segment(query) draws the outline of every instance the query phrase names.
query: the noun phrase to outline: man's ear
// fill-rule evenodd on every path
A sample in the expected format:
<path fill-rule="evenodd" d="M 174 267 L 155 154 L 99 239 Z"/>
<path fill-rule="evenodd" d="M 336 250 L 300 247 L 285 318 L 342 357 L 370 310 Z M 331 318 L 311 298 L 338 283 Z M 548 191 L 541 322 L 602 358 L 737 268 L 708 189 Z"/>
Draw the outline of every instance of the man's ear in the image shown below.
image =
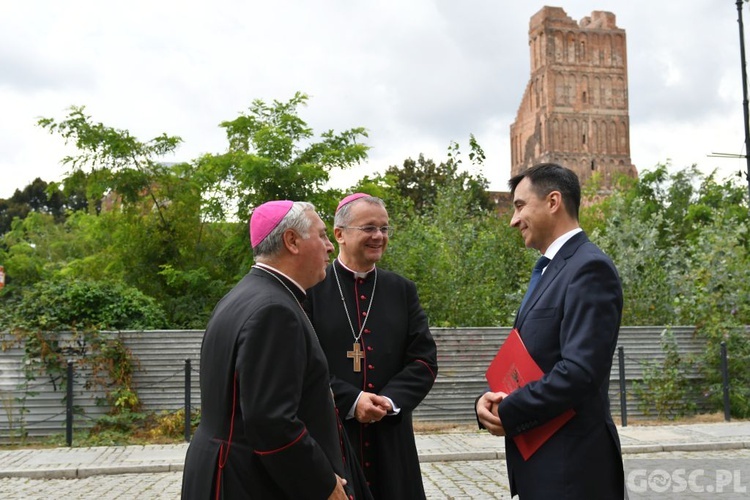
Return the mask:
<path fill-rule="evenodd" d="M 282 236 L 282 240 L 284 245 L 290 253 L 295 255 L 299 253 L 299 248 L 298 243 L 301 238 L 293 229 L 287 229 Z"/>
<path fill-rule="evenodd" d="M 341 245 L 343 242 L 343 229 L 339 227 L 334 227 L 333 231 L 335 240 Z"/>
<path fill-rule="evenodd" d="M 561 210 L 564 210 L 561 192 L 557 191 L 551 191 L 547 196 L 546 202 L 547 200 L 548 207 L 551 213 L 555 213 Z"/>

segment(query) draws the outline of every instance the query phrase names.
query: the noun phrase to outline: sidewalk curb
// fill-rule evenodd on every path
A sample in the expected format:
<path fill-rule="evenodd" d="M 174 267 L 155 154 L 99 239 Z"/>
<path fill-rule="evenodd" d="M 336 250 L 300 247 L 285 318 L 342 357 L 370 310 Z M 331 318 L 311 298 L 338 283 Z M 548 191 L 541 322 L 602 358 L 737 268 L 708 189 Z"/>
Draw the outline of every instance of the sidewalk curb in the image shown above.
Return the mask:
<path fill-rule="evenodd" d="M 41 469 L 25 470 L 0 470 L 0 479 L 9 478 L 50 479 L 80 479 L 94 476 L 107 475 L 130 474 L 181 472 L 184 468 L 184 463 L 177 464 L 157 464 L 99 467 L 68 467 Z"/>
<path fill-rule="evenodd" d="M 424 454 L 419 456 L 420 463 L 442 462 L 465 461 L 479 461 L 501 459 L 505 459 L 505 451 L 483 451 L 481 452 L 458 452 L 438 453 Z"/>
<path fill-rule="evenodd" d="M 750 448 L 750 442 L 744 441 L 728 441 L 726 442 L 714 442 L 680 443 L 665 445 L 663 451 L 667 452 L 678 451 L 686 451 L 690 452 L 697 451 L 707 451 L 728 450 Z"/>
<path fill-rule="evenodd" d="M 42 468 L 26 470 L 18 469 L 12 469 L 0 470 L 0 478 L 57 479 L 80 479 L 94 476 L 124 474 L 160 473 L 181 472 L 184 468 L 184 463 L 159 463 L 105 466 Z M 726 441 L 718 442 L 672 443 L 636 445 L 628 445 L 622 446 L 622 455 L 668 452 L 689 452 L 750 449 L 750 441 Z M 420 454 L 420 463 L 466 461 L 477 461 L 505 459 L 505 450 L 491 451 L 433 453 Z"/>
<path fill-rule="evenodd" d="M 707 442 L 685 443 L 652 444 L 642 445 L 622 445 L 622 455 L 633 454 L 653 453 L 666 452 L 690 452 L 707 451 L 732 450 L 750 448 L 750 442 L 736 441 L 727 441 L 723 442 Z"/>

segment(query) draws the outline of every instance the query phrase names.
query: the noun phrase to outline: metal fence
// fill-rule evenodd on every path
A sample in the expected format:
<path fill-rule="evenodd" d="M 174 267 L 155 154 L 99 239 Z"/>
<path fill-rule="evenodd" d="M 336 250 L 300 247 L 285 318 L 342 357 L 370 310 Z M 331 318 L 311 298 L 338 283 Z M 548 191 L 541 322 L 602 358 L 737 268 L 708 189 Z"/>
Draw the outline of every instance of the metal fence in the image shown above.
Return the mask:
<path fill-rule="evenodd" d="M 511 329 L 507 328 L 476 328 L 472 329 L 432 329 L 438 346 L 438 356 L 439 374 L 431 391 L 414 413 L 416 419 L 429 422 L 471 423 L 475 421 L 473 404 L 477 396 L 487 389 L 484 372 Z M 644 363 L 663 361 L 664 354 L 661 344 L 661 334 L 666 328 L 662 326 L 622 327 L 619 334 L 618 347 L 622 347 L 625 355 L 625 377 L 627 400 L 627 416 L 634 418 L 644 418 L 644 413 L 639 407 L 639 401 L 633 389 L 633 383 L 642 380 Z M 693 327 L 671 327 L 681 357 L 703 353 L 705 342 L 695 337 Z M 610 397 L 612 413 L 617 416 L 621 414 L 619 386 L 619 369 L 616 349 L 610 376 Z M 699 410 L 705 409 L 706 401 L 693 400 Z M 697 372 L 688 373 L 689 377 L 698 377 Z"/>
<path fill-rule="evenodd" d="M 484 372 L 511 328 L 433 328 L 432 332 L 438 346 L 439 373 L 433 388 L 414 413 L 415 421 L 426 422 L 468 424 L 474 422 L 473 404 L 475 399 L 486 387 Z M 191 408 L 200 406 L 199 381 L 199 355 L 203 331 L 111 331 L 109 335 L 120 337 L 136 361 L 134 384 L 146 412 L 174 411 L 185 407 L 186 360 L 192 361 L 188 373 L 192 390 L 189 397 Z M 65 433 L 65 391 L 61 389 L 62 378 L 39 376 L 34 380 L 27 380 L 23 374 L 24 350 L 7 334 L 0 333 L 0 345 L 4 346 L 0 361 L 0 443 L 7 442 L 15 436 L 40 437 Z M 664 356 L 660 341 L 664 327 L 622 327 L 618 345 L 624 349 L 628 417 L 636 419 L 643 416 L 632 383 L 642 378 L 644 362 L 662 360 Z M 94 421 L 108 412 L 109 408 L 96 402 L 105 395 L 85 388 L 88 373 L 76 370 L 73 391 L 73 404 L 75 408 L 75 430 L 90 428 Z M 705 343 L 693 336 L 693 327 L 671 327 L 680 355 L 697 354 L 703 352 Z M 619 372 L 616 352 L 611 374 L 610 393 L 613 414 L 620 416 Z M 61 335 L 61 349 L 70 348 L 71 356 L 86 356 L 85 352 L 71 335 Z M 700 410 L 703 401 L 694 401 Z M 698 377 L 696 372 L 688 377 Z"/>

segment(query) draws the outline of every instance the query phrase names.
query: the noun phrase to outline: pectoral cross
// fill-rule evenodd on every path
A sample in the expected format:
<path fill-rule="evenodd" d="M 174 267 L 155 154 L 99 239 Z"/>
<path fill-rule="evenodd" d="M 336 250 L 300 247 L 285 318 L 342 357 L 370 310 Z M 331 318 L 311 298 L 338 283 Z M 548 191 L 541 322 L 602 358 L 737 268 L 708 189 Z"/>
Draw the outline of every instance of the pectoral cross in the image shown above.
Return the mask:
<path fill-rule="evenodd" d="M 364 353 L 361 350 L 359 342 L 354 342 L 352 351 L 347 351 L 347 358 L 351 358 L 353 361 L 353 372 L 361 372 L 361 361 L 364 357 Z"/>

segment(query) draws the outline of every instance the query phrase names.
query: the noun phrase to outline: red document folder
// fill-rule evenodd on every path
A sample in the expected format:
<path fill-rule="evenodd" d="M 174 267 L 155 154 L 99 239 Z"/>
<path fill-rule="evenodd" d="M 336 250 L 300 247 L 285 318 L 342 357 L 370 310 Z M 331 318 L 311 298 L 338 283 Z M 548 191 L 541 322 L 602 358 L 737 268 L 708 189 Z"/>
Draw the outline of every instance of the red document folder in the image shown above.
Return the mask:
<path fill-rule="evenodd" d="M 530 382 L 540 379 L 544 374 L 528 352 L 517 330 L 513 328 L 486 371 L 485 376 L 492 392 L 504 392 L 508 394 Z M 541 425 L 513 437 L 514 441 L 525 461 L 545 442 L 575 414 L 574 410 L 570 409 Z"/>

